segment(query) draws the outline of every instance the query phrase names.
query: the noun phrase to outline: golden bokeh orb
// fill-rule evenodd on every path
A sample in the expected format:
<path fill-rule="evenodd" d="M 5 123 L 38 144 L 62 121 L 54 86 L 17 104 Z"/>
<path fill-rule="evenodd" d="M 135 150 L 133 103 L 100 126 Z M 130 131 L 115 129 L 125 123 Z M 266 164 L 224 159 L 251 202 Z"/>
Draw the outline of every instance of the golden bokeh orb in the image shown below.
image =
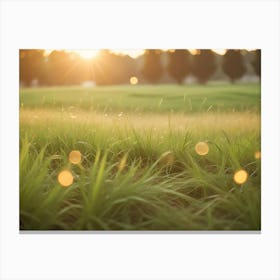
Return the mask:
<path fill-rule="evenodd" d="M 209 147 L 207 143 L 205 142 L 198 142 L 195 147 L 195 150 L 197 154 L 203 156 L 207 154 L 208 154 L 209 150 Z"/>
<path fill-rule="evenodd" d="M 245 170 L 241 169 L 241 170 L 236 171 L 233 178 L 236 183 L 238 184 L 242 184 L 246 182 L 248 178 L 248 174 Z"/>
<path fill-rule="evenodd" d="M 131 85 L 135 85 L 138 84 L 138 78 L 134 76 L 130 78 L 130 83 Z"/>
<path fill-rule="evenodd" d="M 67 187 L 71 185 L 73 182 L 74 178 L 72 174 L 69 170 L 64 170 L 60 172 L 57 179 L 58 179 L 58 181 L 63 187 Z"/>
<path fill-rule="evenodd" d="M 69 161 L 73 164 L 79 164 L 81 162 L 82 156 L 81 152 L 77 150 L 74 150 L 70 152 L 69 157 Z"/>
<path fill-rule="evenodd" d="M 260 159 L 261 157 L 261 152 L 260 151 L 256 151 L 255 154 L 255 159 Z"/>

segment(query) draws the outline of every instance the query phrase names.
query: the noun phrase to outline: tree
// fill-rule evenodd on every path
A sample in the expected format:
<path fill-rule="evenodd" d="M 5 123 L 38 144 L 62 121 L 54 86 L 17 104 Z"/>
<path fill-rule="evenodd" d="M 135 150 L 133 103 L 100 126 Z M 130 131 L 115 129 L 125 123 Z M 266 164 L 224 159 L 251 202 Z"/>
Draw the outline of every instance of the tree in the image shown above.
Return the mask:
<path fill-rule="evenodd" d="M 161 61 L 161 51 L 159 50 L 146 50 L 144 56 L 144 62 L 143 73 L 146 78 L 146 79 L 152 83 L 157 83 L 160 79 L 163 73 L 163 67 Z"/>
<path fill-rule="evenodd" d="M 261 50 L 259 49 L 253 52 L 255 52 L 255 58 L 252 62 L 252 65 L 256 74 L 260 77 L 261 77 Z"/>
<path fill-rule="evenodd" d="M 64 51 L 56 50 L 50 53 L 48 57 L 48 61 L 49 81 L 50 85 L 64 85 L 68 83 L 69 74 L 71 70 L 72 65 L 70 59 L 70 54 Z"/>
<path fill-rule="evenodd" d="M 204 84 L 208 81 L 215 71 L 217 66 L 216 64 L 215 57 L 214 53 L 210 50 L 204 49 L 200 50 L 197 50 L 198 54 L 194 55 L 192 70 L 192 72 L 197 79 L 198 79 L 199 83 Z"/>
<path fill-rule="evenodd" d="M 134 60 L 130 57 L 126 55 L 121 55 L 112 53 L 108 50 L 102 50 L 98 55 L 93 61 L 94 77 L 95 82 L 99 85 L 104 85 L 121 84 L 128 83 L 131 76 L 135 75 L 135 64 Z"/>
<path fill-rule="evenodd" d="M 24 83 L 26 86 L 30 86 L 33 80 L 38 80 L 38 81 L 42 80 L 42 73 L 44 65 L 44 50 L 41 50 L 23 49 L 19 51 L 19 60 L 20 62 L 19 67 L 20 81 Z"/>
<path fill-rule="evenodd" d="M 171 77 L 175 79 L 177 83 L 181 85 L 184 79 L 190 72 L 190 54 L 187 50 L 179 49 L 178 50 L 172 51 L 169 52 L 169 63 L 167 69 Z"/>
<path fill-rule="evenodd" d="M 65 58 L 64 63 L 65 68 L 66 66 L 65 73 L 64 84 L 71 85 L 76 85 L 80 84 L 85 81 L 88 81 L 93 79 L 93 73 L 92 64 L 91 60 L 86 60 L 83 58 L 78 54 L 74 52 L 69 52 Z"/>
<path fill-rule="evenodd" d="M 242 55 L 240 50 L 235 50 L 229 49 L 231 50 L 227 50 L 227 51 L 223 57 L 223 61 L 222 66 L 224 72 L 230 79 L 233 84 L 237 79 L 239 79 L 243 76 L 246 71 L 246 67 L 245 67 L 243 55 Z"/>

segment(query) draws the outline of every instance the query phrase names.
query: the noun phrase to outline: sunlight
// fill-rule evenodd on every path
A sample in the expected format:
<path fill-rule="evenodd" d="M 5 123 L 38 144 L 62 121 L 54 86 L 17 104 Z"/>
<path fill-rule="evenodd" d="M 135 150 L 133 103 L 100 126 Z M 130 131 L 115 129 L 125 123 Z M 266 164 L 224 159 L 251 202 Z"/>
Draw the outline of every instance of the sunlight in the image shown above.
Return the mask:
<path fill-rule="evenodd" d="M 227 50 L 225 49 L 213 49 L 211 50 L 220 55 L 224 55 L 225 54 Z"/>
<path fill-rule="evenodd" d="M 89 60 L 97 56 L 99 52 L 99 50 L 74 50 L 75 54 L 76 53 L 83 58 L 87 60 Z"/>
<path fill-rule="evenodd" d="M 112 52 L 116 54 L 128 55 L 129 56 L 132 58 L 136 58 L 144 54 L 145 50 L 143 49 L 111 49 Z"/>
<path fill-rule="evenodd" d="M 226 49 L 212 49 L 212 51 L 220 55 L 224 55 L 226 53 Z M 188 49 L 189 52 L 193 55 L 199 54 L 197 53 L 199 52 L 198 49 Z"/>
<path fill-rule="evenodd" d="M 192 55 L 196 55 L 198 53 L 197 49 L 188 49 L 188 50 Z"/>
<path fill-rule="evenodd" d="M 46 57 L 50 55 L 50 53 L 54 50 L 52 49 L 44 49 L 44 56 Z"/>

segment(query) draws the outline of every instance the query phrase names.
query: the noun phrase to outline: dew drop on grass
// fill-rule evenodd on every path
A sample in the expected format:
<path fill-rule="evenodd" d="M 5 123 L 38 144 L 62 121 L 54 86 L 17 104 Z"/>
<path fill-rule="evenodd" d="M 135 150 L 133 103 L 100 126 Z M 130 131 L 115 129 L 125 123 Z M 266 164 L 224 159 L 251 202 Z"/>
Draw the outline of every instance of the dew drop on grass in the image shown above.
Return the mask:
<path fill-rule="evenodd" d="M 60 172 L 57 179 L 58 179 L 58 181 L 63 187 L 67 187 L 71 185 L 72 184 L 74 179 L 72 174 L 71 172 L 67 170 L 64 170 Z"/>
<path fill-rule="evenodd" d="M 233 178 L 236 183 L 238 184 L 242 184 L 246 182 L 248 178 L 248 174 L 245 170 L 241 169 L 237 171 L 236 171 Z"/>
<path fill-rule="evenodd" d="M 209 151 L 209 147 L 207 143 L 205 142 L 198 142 L 195 147 L 195 150 L 197 154 L 202 156 L 207 155 Z"/>
<path fill-rule="evenodd" d="M 82 157 L 81 152 L 77 150 L 74 150 L 70 152 L 69 157 L 69 161 L 73 164 L 79 164 L 81 161 Z"/>

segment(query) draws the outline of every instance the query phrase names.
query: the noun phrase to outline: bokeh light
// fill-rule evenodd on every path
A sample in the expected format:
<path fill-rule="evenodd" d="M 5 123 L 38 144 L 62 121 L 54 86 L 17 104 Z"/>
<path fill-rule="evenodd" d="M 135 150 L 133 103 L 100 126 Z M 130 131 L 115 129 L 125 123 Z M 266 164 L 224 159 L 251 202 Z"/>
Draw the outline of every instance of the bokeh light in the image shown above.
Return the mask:
<path fill-rule="evenodd" d="M 238 184 L 242 184 L 246 182 L 248 178 L 248 174 L 245 170 L 241 169 L 241 170 L 236 171 L 233 178 L 236 183 Z"/>
<path fill-rule="evenodd" d="M 82 157 L 81 152 L 77 150 L 74 150 L 70 152 L 69 157 L 69 161 L 73 164 L 79 164 L 81 161 Z"/>
<path fill-rule="evenodd" d="M 209 150 L 209 147 L 207 143 L 205 142 L 198 142 L 195 147 L 195 150 L 197 154 L 203 156 L 207 154 L 208 154 Z"/>
<path fill-rule="evenodd" d="M 72 173 L 68 170 L 64 170 L 60 172 L 58 176 L 58 181 L 63 187 L 67 187 L 71 185 L 72 184 L 74 179 Z"/>
<path fill-rule="evenodd" d="M 256 151 L 255 154 L 255 159 L 260 159 L 261 157 L 261 152 L 260 151 Z"/>
<path fill-rule="evenodd" d="M 138 78 L 134 76 L 130 78 L 130 84 L 134 85 L 138 84 Z"/>

